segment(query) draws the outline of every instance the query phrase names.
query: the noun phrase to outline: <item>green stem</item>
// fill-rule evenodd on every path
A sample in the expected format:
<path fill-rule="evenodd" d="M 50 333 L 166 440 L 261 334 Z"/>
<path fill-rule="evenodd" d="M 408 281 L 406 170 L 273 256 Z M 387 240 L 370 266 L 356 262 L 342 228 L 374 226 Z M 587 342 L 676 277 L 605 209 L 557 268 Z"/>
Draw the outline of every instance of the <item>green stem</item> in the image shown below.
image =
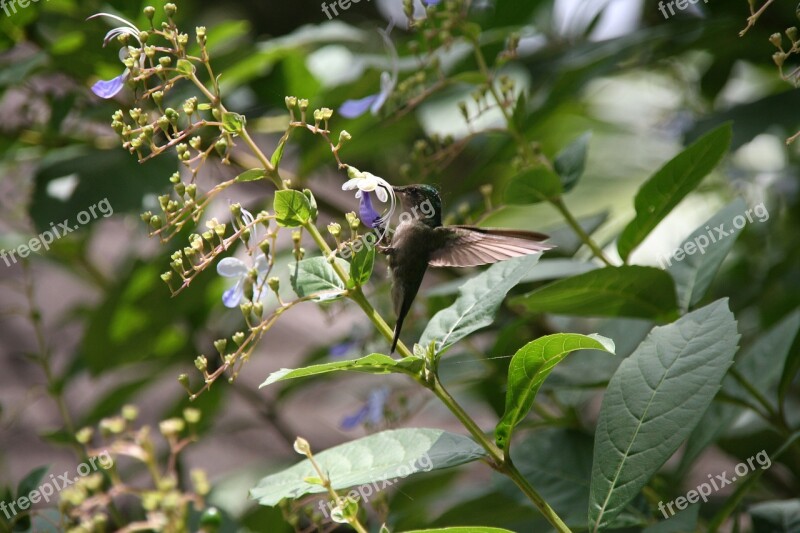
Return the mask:
<path fill-rule="evenodd" d="M 585 244 L 590 248 L 595 256 L 608 266 L 614 266 L 605 255 L 601 248 L 597 245 L 588 233 L 582 228 L 580 224 L 565 205 L 562 198 L 550 199 L 551 204 L 560 212 L 568 224 Z"/>
<path fill-rule="evenodd" d="M 539 165 L 543 163 L 534 151 L 524 134 L 515 123 L 512 115 L 506 107 L 502 98 L 494 84 L 494 77 L 488 66 L 481 50 L 479 42 L 473 41 L 473 45 L 476 61 L 482 74 L 486 79 L 488 89 L 495 100 L 506 122 L 508 130 L 526 157 L 528 165 Z M 608 266 L 613 266 L 600 247 L 581 226 L 566 206 L 561 197 L 554 198 L 542 198 L 552 204 L 562 215 L 568 224 L 575 232 L 584 244 L 590 248 L 594 255 Z"/>
<path fill-rule="evenodd" d="M 729 370 L 730 375 L 764 408 L 769 417 L 775 421 L 780 421 L 776 410 L 761 392 L 742 375 L 735 367 L 731 367 Z"/>
<path fill-rule="evenodd" d="M 501 449 L 497 447 L 491 439 L 485 435 L 475 422 L 441 384 L 437 377 L 431 389 L 436 396 L 453 413 L 476 440 L 488 453 L 493 462 L 492 467 L 509 477 L 537 508 L 556 530 L 562 533 L 570 533 L 570 529 L 557 514 L 512 463 L 509 457 L 505 457 Z"/>
<path fill-rule="evenodd" d="M 555 512 L 527 481 L 517 469 L 505 458 L 503 453 L 484 433 L 476 423 L 438 381 L 438 376 L 431 390 L 461 422 L 468 431 L 487 452 L 493 460 L 495 468 L 510 477 L 555 528 L 562 533 L 569 532 L 569 529 Z M 369 302 L 359 287 L 349 292 L 349 297 L 359 306 L 381 334 L 390 342 L 393 337 L 393 331 L 380 314 Z M 331 257 L 332 251 L 314 223 L 310 220 L 302 225 L 326 258 Z M 339 278 L 346 284 L 350 276 L 338 262 L 332 260 L 331 265 Z M 397 351 L 403 357 L 413 357 L 413 352 L 400 340 L 397 345 Z M 256 156 L 263 162 L 266 158 L 259 148 L 248 136 L 250 146 Z M 270 174 L 277 181 L 278 189 L 285 189 L 286 187 L 279 175 L 278 170 L 274 169 Z"/>

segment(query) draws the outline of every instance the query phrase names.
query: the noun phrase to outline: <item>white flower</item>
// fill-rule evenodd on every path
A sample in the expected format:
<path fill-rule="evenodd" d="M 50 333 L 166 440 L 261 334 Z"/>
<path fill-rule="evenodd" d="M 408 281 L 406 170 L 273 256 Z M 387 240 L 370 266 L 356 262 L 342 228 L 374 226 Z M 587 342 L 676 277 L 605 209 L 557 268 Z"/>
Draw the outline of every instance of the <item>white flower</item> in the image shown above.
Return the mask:
<path fill-rule="evenodd" d="M 365 225 L 371 228 L 381 227 L 391 218 L 396 206 L 396 198 L 392 186 L 385 180 L 369 172 L 363 172 L 353 167 L 348 167 L 348 175 L 350 179 L 342 185 L 342 190 L 356 190 L 355 198 L 360 199 L 360 216 Z M 389 209 L 384 215 L 379 217 L 372 207 L 369 195 L 373 191 L 379 200 L 384 203 L 390 201 Z"/>
<path fill-rule="evenodd" d="M 119 16 L 107 13 L 98 13 L 87 18 L 87 20 L 93 19 L 99 17 L 107 17 L 124 24 L 108 31 L 104 39 L 103 45 L 104 47 L 113 39 L 124 34 L 131 35 L 139 44 L 139 48 L 143 49 L 143 44 L 140 38 L 140 31 L 134 24 Z M 96 95 L 106 99 L 111 98 L 121 91 L 130 74 L 130 69 L 126 67 L 122 74 L 110 80 L 101 80 L 95 83 L 91 89 Z M 123 61 L 127 56 L 128 52 L 126 48 L 120 49 L 120 60 Z M 141 53 L 139 57 L 140 68 L 144 68 L 145 54 Z"/>

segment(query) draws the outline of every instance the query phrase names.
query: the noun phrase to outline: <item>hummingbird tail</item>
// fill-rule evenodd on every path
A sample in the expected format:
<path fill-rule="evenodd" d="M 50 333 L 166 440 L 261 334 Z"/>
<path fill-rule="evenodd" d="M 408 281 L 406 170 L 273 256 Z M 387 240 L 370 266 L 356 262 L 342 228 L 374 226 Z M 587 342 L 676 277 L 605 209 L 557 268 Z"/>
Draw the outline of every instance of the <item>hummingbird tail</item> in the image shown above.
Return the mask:
<path fill-rule="evenodd" d="M 398 343 L 399 339 L 400 332 L 402 327 L 403 318 L 399 318 L 395 326 L 393 338 L 390 351 L 391 356 L 394 352 Z"/>

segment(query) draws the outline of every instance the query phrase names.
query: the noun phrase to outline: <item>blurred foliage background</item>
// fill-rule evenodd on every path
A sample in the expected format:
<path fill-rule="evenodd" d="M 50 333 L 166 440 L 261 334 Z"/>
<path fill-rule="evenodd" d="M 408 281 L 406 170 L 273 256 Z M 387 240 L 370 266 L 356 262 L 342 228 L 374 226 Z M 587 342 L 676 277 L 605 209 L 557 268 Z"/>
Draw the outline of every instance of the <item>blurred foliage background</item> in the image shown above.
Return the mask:
<path fill-rule="evenodd" d="M 134 403 L 141 407 L 141 419 L 151 424 L 179 413 L 190 403 L 175 377 L 192 370 L 195 354 L 214 352 L 212 341 L 241 327 L 219 304 L 226 283 L 208 271 L 174 300 L 157 276 L 167 268 L 171 249 L 149 240 L 137 214 L 156 205 L 177 162 L 163 157 L 141 165 L 121 148 L 109 125 L 113 111 L 134 106 L 131 93 L 122 92 L 118 101 L 99 100 L 88 89 L 95 80 L 115 77 L 121 70 L 115 47 L 101 47 L 107 25 L 86 16 L 112 10 L 144 25 L 143 2 L 41 0 L 0 19 L 0 248 L 10 249 L 107 197 L 115 215 L 97 219 L 25 262 L 0 266 L 0 362 L 0 484 L 13 488 L 34 466 L 49 465 L 52 473 L 75 467 L 71 435 Z M 734 121 L 733 150 L 722 166 L 679 206 L 633 255 L 633 263 L 657 265 L 685 236 L 737 195 L 751 207 L 764 201 L 770 219 L 748 225 L 728 257 L 706 300 L 729 296 L 745 347 L 796 309 L 800 300 L 800 206 L 798 202 L 798 145 L 783 142 L 799 128 L 796 91 L 777 74 L 768 37 L 798 22 L 792 2 L 776 2 L 743 37 L 738 37 L 749 13 L 747 1 L 709 0 L 665 20 L 655 1 L 485 0 L 474 7 L 488 55 L 498 54 L 512 30 L 522 35 L 519 57 L 502 69 L 531 94 L 523 131 L 550 157 L 587 130 L 592 132 L 585 177 L 567 197 L 568 205 L 600 243 L 609 244 L 633 213 L 633 196 L 644 179 L 688 143 L 723 122 Z M 223 510 L 229 530 L 291 531 L 278 510 L 255 506 L 245 495 L 260 475 L 296 460 L 290 444 L 299 433 L 321 449 L 368 430 L 343 431 L 342 418 L 357 411 L 378 379 L 346 376 L 333 381 L 308 381 L 265 392 L 256 389 L 270 371 L 342 355 L 386 350 L 353 308 L 335 307 L 291 312 L 270 334 L 236 384 L 220 383 L 192 404 L 203 412 L 196 442 L 181 460 L 206 469 L 214 487 L 209 500 Z M 388 62 L 376 29 L 403 18 L 399 0 L 361 1 L 329 22 L 317 0 L 217 2 L 188 0 L 180 2 L 178 21 L 183 28 L 209 27 L 209 48 L 230 109 L 246 114 L 261 146 L 271 151 L 282 132 L 286 94 L 310 99 L 312 107 L 337 107 L 345 100 L 373 93 Z M 456 82 L 414 105 L 338 123 L 354 136 L 341 153 L 348 163 L 397 183 L 427 182 L 440 186 L 450 221 L 539 230 L 551 234 L 560 247 L 547 257 L 587 259 L 577 239 L 550 205 L 502 206 L 514 149 L 508 137 L 493 130 L 498 117 L 489 112 L 476 131 L 468 131 L 455 103 L 469 98 L 470 84 Z M 601 390 L 617 366 L 652 326 L 643 320 L 524 316 L 509 308 L 476 340 L 455 350 L 441 366 L 445 378 L 482 421 L 502 413 L 507 358 L 528 340 L 554 330 L 599 331 L 617 341 L 617 357 L 600 362 L 576 356 L 560 366 L 544 387 L 559 419 L 549 424 L 546 411 L 532 418 L 528 454 L 563 465 L 565 475 L 579 475 L 580 458 L 591 457 L 591 435 Z M 529 532 L 541 526 L 529 508 L 479 466 L 414 478 L 384 496 L 390 524 L 397 528 L 480 523 Z M 661 498 L 670 499 L 736 462 L 782 442 L 741 406 L 713 443 L 689 459 L 676 457 L 650 485 Z M 324 221 L 354 207 L 327 147 L 311 136 L 296 136 L 285 158 L 294 183 L 313 183 Z M 383 424 L 457 428 L 453 420 L 423 392 L 408 390 L 402 380 L 386 379 L 393 392 Z M 425 317 L 453 301 L 446 284 L 463 272 L 431 272 L 404 333 L 411 338 L 423 331 Z M 788 453 L 746 502 L 797 497 L 800 459 Z M 585 501 L 563 489 L 564 478 L 542 475 L 538 485 L 561 513 L 585 512 Z M 456 44 L 442 60 L 452 74 L 475 69 L 473 55 Z M 269 191 L 261 184 L 241 184 L 239 200 L 253 209 L 266 208 Z M 384 268 L 378 268 L 370 298 L 383 310 L 390 309 Z M 236 174 L 236 169 L 210 163 L 200 180 L 207 185 Z M 751 368 L 770 375 L 770 350 L 755 350 Z M 409 53 L 409 36 L 399 23 L 392 33 L 402 57 Z M 479 187 L 492 184 L 493 207 L 489 212 Z M 415 73 L 413 59 L 401 60 L 401 78 Z M 796 421 L 796 381 L 786 414 Z M 796 342 L 789 350 L 791 363 L 800 366 L 800 352 Z M 800 506 L 779 510 L 799 521 Z M 440 143 L 448 136 L 465 140 L 450 148 Z M 226 200 L 215 211 L 226 218 Z M 764 511 L 766 532 L 773 517 Z"/>

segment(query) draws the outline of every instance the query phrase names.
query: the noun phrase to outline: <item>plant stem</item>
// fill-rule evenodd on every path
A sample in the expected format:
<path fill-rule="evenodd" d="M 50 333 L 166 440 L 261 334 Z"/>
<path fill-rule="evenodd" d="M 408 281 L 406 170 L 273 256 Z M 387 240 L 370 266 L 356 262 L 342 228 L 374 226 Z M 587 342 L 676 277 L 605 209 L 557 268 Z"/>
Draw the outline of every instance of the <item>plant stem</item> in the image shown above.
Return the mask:
<path fill-rule="evenodd" d="M 460 421 L 467 430 L 486 451 L 492 459 L 497 470 L 511 478 L 514 482 L 557 530 L 562 533 L 569 533 L 570 529 L 564 523 L 557 514 L 535 490 L 497 446 L 484 433 L 477 424 L 440 383 L 437 376 L 432 387 L 418 379 L 416 380 L 430 389 Z M 390 342 L 393 337 L 393 331 L 380 314 L 370 303 L 364 295 L 361 289 L 357 287 L 349 292 L 349 297 L 359 306 L 381 334 Z M 308 220 L 303 226 L 326 258 L 331 257 L 332 251 L 313 221 Z M 331 261 L 331 265 L 339 278 L 346 284 L 350 276 L 337 261 Z M 413 352 L 400 340 L 397 345 L 397 350 L 402 357 L 413 357 Z M 248 144 L 258 158 L 263 162 L 267 159 L 251 138 Z M 278 170 L 274 169 L 271 174 L 280 189 L 286 189 L 285 185 L 279 175 Z"/>
<path fill-rule="evenodd" d="M 431 390 L 459 420 L 470 433 L 487 452 L 493 461 L 493 467 L 510 478 L 537 508 L 556 530 L 563 533 L 570 532 L 569 528 L 556 513 L 512 463 L 509 457 L 505 457 L 503 452 L 495 444 L 477 425 L 474 421 L 441 384 L 437 377 Z"/>
<path fill-rule="evenodd" d="M 489 90 L 496 102 L 505 120 L 509 132 L 516 142 L 527 160 L 528 165 L 540 165 L 544 162 L 534 152 L 530 144 L 525 137 L 524 132 L 519 129 L 513 119 L 512 115 L 506 107 L 505 103 L 494 84 L 494 77 L 488 66 L 481 50 L 479 42 L 473 40 L 476 61 L 482 74 L 485 78 Z M 562 215 L 568 224 L 575 232 L 583 243 L 587 245 L 595 256 L 608 266 L 613 266 L 600 247 L 582 227 L 566 206 L 562 198 L 559 196 L 555 198 L 543 197 L 543 199 L 551 203 Z"/>

